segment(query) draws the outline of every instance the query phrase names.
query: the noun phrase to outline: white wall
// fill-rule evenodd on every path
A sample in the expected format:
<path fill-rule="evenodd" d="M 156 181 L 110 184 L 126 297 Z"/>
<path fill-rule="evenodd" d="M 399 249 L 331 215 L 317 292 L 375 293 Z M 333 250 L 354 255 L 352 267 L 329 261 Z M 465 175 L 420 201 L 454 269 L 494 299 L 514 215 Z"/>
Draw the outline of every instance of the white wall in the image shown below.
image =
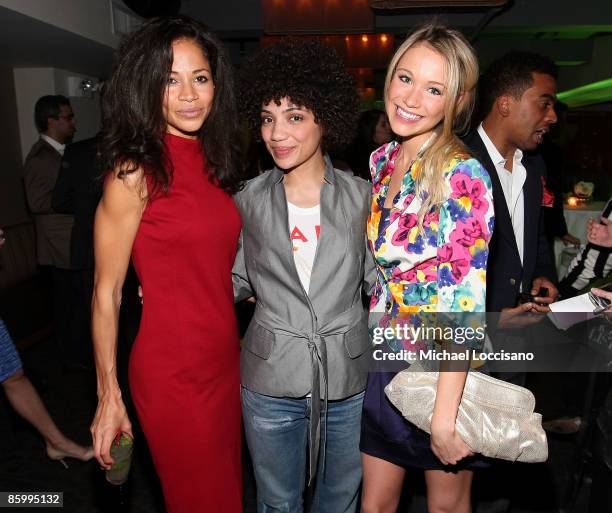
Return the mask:
<path fill-rule="evenodd" d="M 67 80 L 69 76 L 77 76 L 83 78 L 89 78 L 97 81 L 94 77 L 77 74 L 66 70 L 59 69 L 55 69 L 55 74 L 56 94 L 62 94 L 68 97 L 71 103 L 75 116 L 77 130 L 73 140 L 73 142 L 92 137 L 99 131 L 101 118 L 101 114 L 99 96 L 97 92 L 87 97 L 71 97 L 67 88 Z"/>
<path fill-rule="evenodd" d="M 119 39 L 112 33 L 111 0 L 0 0 L 0 5 L 20 13 L 85 37 L 114 48 L 118 45 Z"/>
<path fill-rule="evenodd" d="M 34 123 L 34 104 L 39 97 L 49 94 L 55 94 L 55 85 L 53 68 L 16 68 L 14 71 L 14 85 L 16 98 L 18 121 L 18 129 L 20 137 L 20 143 L 22 162 L 24 161 L 29 150 L 39 136 Z"/>
<path fill-rule="evenodd" d="M 96 134 L 99 129 L 100 119 L 99 97 L 97 93 L 91 98 L 70 97 L 68 93 L 67 76 L 79 76 L 83 78 L 91 78 L 64 70 L 53 68 L 14 68 L 14 84 L 15 88 L 21 153 L 23 162 L 30 148 L 39 137 L 34 122 L 34 106 L 37 99 L 44 95 L 53 94 L 60 94 L 69 97 L 75 116 L 77 131 L 73 140 L 76 141 L 90 137 Z"/>

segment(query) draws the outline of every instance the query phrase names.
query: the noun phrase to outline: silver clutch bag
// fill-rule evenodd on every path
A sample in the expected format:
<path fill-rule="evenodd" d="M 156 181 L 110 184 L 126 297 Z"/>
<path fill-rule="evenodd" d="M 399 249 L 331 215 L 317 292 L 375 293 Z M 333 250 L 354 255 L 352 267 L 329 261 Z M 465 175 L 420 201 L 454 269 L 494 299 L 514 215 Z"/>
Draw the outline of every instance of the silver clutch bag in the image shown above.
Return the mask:
<path fill-rule="evenodd" d="M 541 424 L 541 414 L 534 413 L 535 398 L 529 390 L 477 372 L 469 372 L 466 381 L 456 420 L 456 430 L 473 452 L 489 457 L 512 461 L 531 462 L 544 462 L 548 456 L 547 438 Z M 399 372 L 385 388 L 385 393 L 389 400 L 402 414 L 406 419 L 427 433 L 431 433 L 431 424 L 438 380 L 438 372 L 424 371 L 420 363 L 414 362 L 409 369 Z"/>

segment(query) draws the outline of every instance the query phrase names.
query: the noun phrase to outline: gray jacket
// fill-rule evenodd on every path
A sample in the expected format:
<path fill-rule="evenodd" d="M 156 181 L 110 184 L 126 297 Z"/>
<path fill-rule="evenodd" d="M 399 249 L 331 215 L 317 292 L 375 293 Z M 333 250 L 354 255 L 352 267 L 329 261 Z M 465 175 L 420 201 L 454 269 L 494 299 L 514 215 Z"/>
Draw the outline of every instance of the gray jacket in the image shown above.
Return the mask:
<path fill-rule="evenodd" d="M 289 230 L 287 203 L 281 170 L 275 168 L 248 182 L 235 198 L 243 223 L 238 252 L 233 270 L 234 295 L 236 302 L 254 295 L 257 299 L 255 313 L 246 333 L 241 359 L 241 380 L 243 387 L 258 393 L 278 397 L 303 397 L 311 391 L 310 452 L 311 480 L 315 472 L 319 445 L 320 398 L 332 400 L 343 399 L 365 390 L 370 351 L 367 321 L 368 313 L 363 301 L 362 292 L 370 293 L 376 279 L 374 261 L 366 242 L 365 228 L 370 208 L 371 184 L 346 172 L 335 170 L 326 158 L 325 180 L 320 195 L 321 228 L 310 283 L 309 294 L 303 289 L 295 266 Z"/>
<path fill-rule="evenodd" d="M 324 184 L 321 191 L 321 228 L 308 295 L 302 288 L 294 262 L 289 231 L 287 204 L 283 182 L 283 172 L 275 168 L 250 181 L 235 197 L 243 225 L 239 248 L 233 270 L 234 295 L 236 302 L 255 294 L 257 300 L 255 313 L 247 331 L 241 358 L 241 378 L 243 386 L 257 393 L 280 397 L 303 397 L 313 389 L 312 360 L 324 347 L 329 371 L 327 387 L 330 400 L 343 399 L 365 389 L 370 342 L 367 329 L 367 312 L 362 299 L 362 291 L 369 293 L 376 278 L 374 262 L 366 243 L 365 229 L 370 207 L 371 185 L 364 180 L 334 169 L 326 158 L 327 166 Z M 325 397 L 324 384 L 321 380 L 321 397 Z"/>

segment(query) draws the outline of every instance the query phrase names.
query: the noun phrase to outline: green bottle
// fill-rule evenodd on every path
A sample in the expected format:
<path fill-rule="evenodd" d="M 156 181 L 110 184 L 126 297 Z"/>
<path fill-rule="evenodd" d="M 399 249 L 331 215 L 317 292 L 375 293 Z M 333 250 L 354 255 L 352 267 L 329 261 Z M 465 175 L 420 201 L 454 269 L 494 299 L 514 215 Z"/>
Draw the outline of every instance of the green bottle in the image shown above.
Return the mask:
<path fill-rule="evenodd" d="M 116 485 L 121 485 L 127 481 L 129 471 L 131 463 L 131 459 L 133 450 L 133 440 L 127 433 L 119 433 L 111 444 L 110 454 L 114 462 L 111 468 L 106 471 L 106 480 L 110 483 Z"/>

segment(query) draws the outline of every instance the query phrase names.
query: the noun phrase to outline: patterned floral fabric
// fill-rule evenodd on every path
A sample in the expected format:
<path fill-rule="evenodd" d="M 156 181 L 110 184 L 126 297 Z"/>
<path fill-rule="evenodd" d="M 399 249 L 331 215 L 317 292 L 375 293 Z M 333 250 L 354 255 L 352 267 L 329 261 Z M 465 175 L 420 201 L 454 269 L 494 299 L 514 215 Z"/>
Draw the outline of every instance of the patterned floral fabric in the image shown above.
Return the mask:
<path fill-rule="evenodd" d="M 494 224 L 492 186 L 488 173 L 478 161 L 465 155 L 458 155 L 453 158 L 444 174 L 450 197 L 438 210 L 429 212 L 424 219 L 424 236 L 419 233 L 417 218 L 422 199 L 416 196 L 416 179 L 419 168 L 418 159 L 405 175 L 399 192 L 391 209 L 383 209 L 396 157 L 401 146 L 394 141 L 372 153 L 370 164 L 373 180 L 373 200 L 367 228 L 368 240 L 377 264 L 378 280 L 371 302 L 371 311 L 383 313 L 379 325 L 389 325 L 390 321 L 405 313 L 428 312 L 485 312 L 486 274 L 488 247 Z"/>

